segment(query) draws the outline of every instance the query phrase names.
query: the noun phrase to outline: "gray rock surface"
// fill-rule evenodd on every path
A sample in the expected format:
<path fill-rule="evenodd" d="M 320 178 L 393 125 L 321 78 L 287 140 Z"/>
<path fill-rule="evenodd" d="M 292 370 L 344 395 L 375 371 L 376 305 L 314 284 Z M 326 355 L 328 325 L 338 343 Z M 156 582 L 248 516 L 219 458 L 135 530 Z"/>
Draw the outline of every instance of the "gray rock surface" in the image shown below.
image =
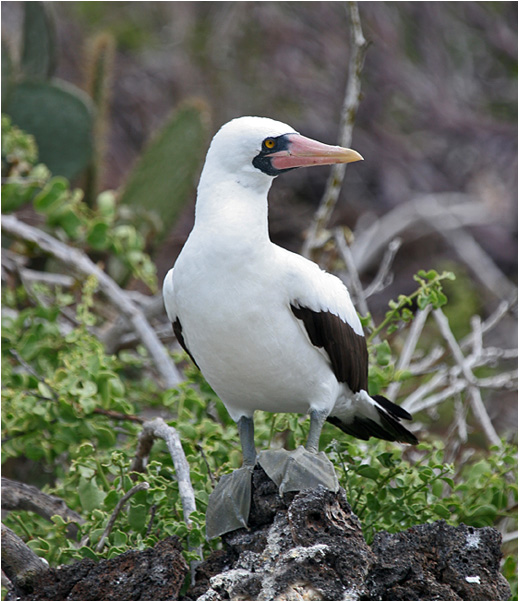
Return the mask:
<path fill-rule="evenodd" d="M 353 514 L 342 488 L 336 494 L 323 488 L 288 493 L 280 497 L 277 488 L 259 466 L 253 472 L 253 497 L 248 529 L 240 529 L 223 536 L 224 549 L 214 552 L 197 568 L 195 585 L 184 594 L 180 593 L 188 572 L 180 540 L 170 537 L 143 551 L 131 551 L 114 558 L 96 563 L 87 559 L 71 565 L 49 569 L 38 575 L 29 583 L 15 583 L 6 600 L 290 600 L 472 600 L 508 600 L 511 594 L 508 584 L 499 571 L 501 538 L 496 529 L 448 526 L 444 521 L 420 525 L 396 534 L 378 532 L 370 548 L 364 540 L 359 519 Z"/>
<path fill-rule="evenodd" d="M 272 481 L 257 466 L 253 475 L 253 499 L 248 530 L 241 529 L 223 536 L 225 550 L 213 553 L 198 569 L 196 585 L 186 594 L 189 600 L 467 600 L 509 600 L 511 588 L 499 571 L 501 536 L 493 528 L 453 527 L 442 521 L 417 526 L 397 534 L 377 533 L 371 548 L 365 542 L 359 520 L 352 512 L 342 489 L 336 495 L 322 487 L 280 497 Z"/>
<path fill-rule="evenodd" d="M 188 568 L 183 556 L 180 541 L 174 537 L 169 537 L 153 546 L 140 552 L 130 551 L 109 560 L 102 560 L 97 563 L 87 558 L 75 563 L 58 568 L 51 568 L 32 582 L 31 586 L 9 593 L 7 600 L 40 600 L 55 601 L 78 600 L 88 601 L 137 600 L 177 600 L 185 578 L 188 572 Z"/>

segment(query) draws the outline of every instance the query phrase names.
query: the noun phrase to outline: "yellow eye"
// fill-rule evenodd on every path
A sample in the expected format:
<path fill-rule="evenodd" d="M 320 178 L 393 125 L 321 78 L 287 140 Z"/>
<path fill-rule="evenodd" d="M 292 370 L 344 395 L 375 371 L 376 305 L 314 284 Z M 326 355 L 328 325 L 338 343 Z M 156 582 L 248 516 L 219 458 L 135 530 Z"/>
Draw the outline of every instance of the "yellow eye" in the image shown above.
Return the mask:
<path fill-rule="evenodd" d="M 271 138 L 267 138 L 264 142 L 264 146 L 268 149 L 272 149 L 275 147 L 276 143 L 276 141 L 275 140 Z"/>

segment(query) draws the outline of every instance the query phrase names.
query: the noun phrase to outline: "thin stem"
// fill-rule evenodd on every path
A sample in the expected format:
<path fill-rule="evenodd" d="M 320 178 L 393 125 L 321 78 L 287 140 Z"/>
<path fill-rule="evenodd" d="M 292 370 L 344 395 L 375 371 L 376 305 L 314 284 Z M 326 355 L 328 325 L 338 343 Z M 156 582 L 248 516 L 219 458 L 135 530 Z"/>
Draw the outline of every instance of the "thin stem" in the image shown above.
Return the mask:
<path fill-rule="evenodd" d="M 118 502 L 99 541 L 96 547 L 96 552 L 101 553 L 103 549 L 106 539 L 109 535 L 121 510 L 130 497 L 139 491 L 145 490 L 149 489 L 149 484 L 146 482 L 140 482 L 129 490 Z"/>

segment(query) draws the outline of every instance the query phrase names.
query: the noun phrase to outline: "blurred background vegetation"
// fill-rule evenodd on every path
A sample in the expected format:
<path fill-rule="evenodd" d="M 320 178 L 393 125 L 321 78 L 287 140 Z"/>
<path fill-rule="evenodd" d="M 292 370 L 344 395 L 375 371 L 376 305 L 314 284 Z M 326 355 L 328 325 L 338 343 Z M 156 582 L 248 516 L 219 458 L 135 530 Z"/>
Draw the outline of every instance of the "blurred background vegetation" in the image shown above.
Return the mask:
<path fill-rule="evenodd" d="M 224 122 L 241 114 L 264 115 L 287 122 L 304 133 L 330 143 L 335 141 L 347 74 L 349 46 L 347 15 L 344 2 L 45 2 L 53 19 L 55 76 L 86 90 L 95 47 L 101 34 L 109 34 L 116 50 L 110 64 L 107 116 L 102 145 L 104 157 L 100 188 L 116 189 L 124 185 L 136 161 L 154 133 L 165 124 L 173 108 L 194 96 L 205 104 L 210 123 L 206 127 L 207 139 Z M 517 206 L 517 39 L 517 4 L 513 2 L 361 2 L 360 11 L 365 35 L 369 42 L 362 82 L 363 97 L 356 123 L 353 146 L 366 157 L 364 163 L 350 172 L 335 218 L 353 228 L 361 215 L 381 214 L 421 193 L 453 191 L 469 192 L 482 199 L 496 216 L 495 223 L 479 226 L 476 237 L 507 274 L 515 278 Z M 273 239 L 297 250 L 320 196 L 327 169 L 299 170 L 276 182 L 271 198 L 271 226 Z M 2 2 L 3 37 L 13 61 L 18 61 L 23 33 L 22 2 Z M 160 256 L 159 279 L 171 264 L 190 227 L 196 178 L 193 180 L 189 205 Z M 444 242 L 422 239 L 417 248 L 407 247 L 404 256 L 418 266 L 433 253 L 443 254 Z M 168 165 L 175 170 L 176 154 Z"/>
<path fill-rule="evenodd" d="M 13 124 L 35 136 L 35 145 L 9 129 L 2 151 L 3 210 L 83 250 L 125 289 L 155 294 L 192 228 L 197 180 L 209 139 L 222 124 L 238 115 L 261 115 L 287 122 L 305 135 L 336 144 L 350 49 L 345 2 L 2 2 L 2 103 Z M 342 225 L 349 242 L 354 242 L 379 223 L 403 241 L 392 265 L 393 280 L 368 299 L 375 323 L 382 321 L 388 300 L 415 291 L 413 275 L 421 269 L 453 270 L 457 282 L 443 284 L 450 303 L 444 308 L 458 340 L 470 333 L 473 315 L 489 318 L 504 299 L 512 307 L 490 332 L 486 343 L 499 350 L 518 347 L 514 297 L 517 280 L 517 2 L 359 2 L 360 18 L 369 45 L 362 76 L 362 97 L 351 144 L 366 160 L 349 171 L 330 226 Z M 117 442 L 109 435 L 113 425 L 106 416 L 94 415 L 92 429 L 83 417 L 100 408 L 138 413 L 166 408 L 185 438 L 202 509 L 210 487 L 206 469 L 196 449 L 195 438 L 209 440 L 214 417 L 220 428 L 212 441 L 216 468 L 238 465 L 240 459 L 229 455 L 237 433 L 220 405 L 204 423 L 201 398 L 189 388 L 170 394 L 159 390 L 146 354 L 132 342 L 119 340 L 112 349 L 104 336 L 119 317 L 76 286 L 71 293 L 53 293 L 54 305 L 46 305 L 48 291 L 22 291 L 15 268 L 6 280 L 7 314 L 11 321 L 3 339 L 9 361 L 7 384 L 18 388 L 9 400 L 27 413 L 13 412 L 7 417 L 7 476 L 34 483 L 58 483 L 54 492 L 79 509 L 81 503 L 72 494 L 89 457 L 88 479 L 102 469 L 85 442 L 95 435 L 98 454 L 109 454 Z M 326 184 L 328 168 L 292 171 L 276 181 L 270 196 L 270 227 L 273 241 L 299 252 Z M 483 398 L 498 435 L 516 443 L 517 407 L 515 389 L 489 387 Z M 427 200 L 462 194 L 467 212 L 455 214 L 478 248 L 458 245 L 456 224 L 428 221 Z M 75 394 L 59 377 L 60 354 L 82 353 L 101 358 L 85 377 L 75 365 L 68 377 L 82 383 Z M 77 396 L 77 402 L 36 412 L 26 388 L 48 393 L 38 375 L 45 377 L 55 396 Z M 417 424 L 443 438 L 452 434 L 452 404 Z M 93 339 L 78 329 L 64 344 L 59 315 L 82 298 L 75 326 L 97 330 Z M 23 268 L 55 272 L 57 264 L 4 238 L 4 245 L 25 257 Z M 374 373 L 385 387 L 394 373 L 394 364 L 377 349 Z M 364 287 L 374 280 L 384 248 L 358 269 Z M 49 429 L 55 440 L 27 453 L 27 434 Z M 259 428 L 264 445 L 287 421 L 273 419 Z M 345 270 L 333 248 L 321 257 L 326 268 Z M 494 470 L 491 461 L 470 508 L 476 508 Z M 106 460 L 107 474 L 128 468 L 127 457 Z M 128 459 L 134 449 L 137 426 L 125 423 Z M 487 444 L 473 423 L 469 443 L 480 450 Z M 433 328 L 423 332 L 422 345 L 430 350 L 439 332 Z M 400 231 L 398 226 L 416 207 L 425 214 Z M 188 369 L 191 382 L 213 403 L 217 403 Z M 116 362 L 96 345 L 100 337 L 109 353 L 120 352 Z M 181 417 L 190 416 L 197 432 L 188 444 L 190 423 Z M 494 364 L 483 369 L 490 378 L 499 371 Z M 509 486 L 511 460 L 507 455 L 505 476 Z M 92 520 L 105 525 L 107 514 L 99 513 Z M 508 492 L 497 507 L 509 510 Z M 104 496 L 112 485 L 111 478 L 103 478 Z M 300 429 L 300 422 L 291 417 L 290 430 Z M 82 384 L 96 382 L 88 396 Z M 36 527 L 41 542 L 50 537 Z M 488 264 L 497 279 L 487 278 Z M 398 337 L 390 343 L 400 350 Z"/>

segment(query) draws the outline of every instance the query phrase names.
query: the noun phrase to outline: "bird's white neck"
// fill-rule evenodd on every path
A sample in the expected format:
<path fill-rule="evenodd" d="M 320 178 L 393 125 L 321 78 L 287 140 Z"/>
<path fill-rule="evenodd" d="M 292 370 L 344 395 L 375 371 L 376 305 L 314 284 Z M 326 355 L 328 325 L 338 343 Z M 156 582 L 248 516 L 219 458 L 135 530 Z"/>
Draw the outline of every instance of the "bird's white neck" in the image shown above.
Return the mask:
<path fill-rule="evenodd" d="M 240 175 L 221 173 L 216 173 L 210 169 L 204 169 L 199 183 L 195 217 L 195 229 L 211 232 L 223 241 L 232 239 L 236 245 L 241 240 L 248 245 L 269 242 L 268 225 L 268 210 L 267 195 L 273 179 L 262 174 L 246 173 Z"/>

